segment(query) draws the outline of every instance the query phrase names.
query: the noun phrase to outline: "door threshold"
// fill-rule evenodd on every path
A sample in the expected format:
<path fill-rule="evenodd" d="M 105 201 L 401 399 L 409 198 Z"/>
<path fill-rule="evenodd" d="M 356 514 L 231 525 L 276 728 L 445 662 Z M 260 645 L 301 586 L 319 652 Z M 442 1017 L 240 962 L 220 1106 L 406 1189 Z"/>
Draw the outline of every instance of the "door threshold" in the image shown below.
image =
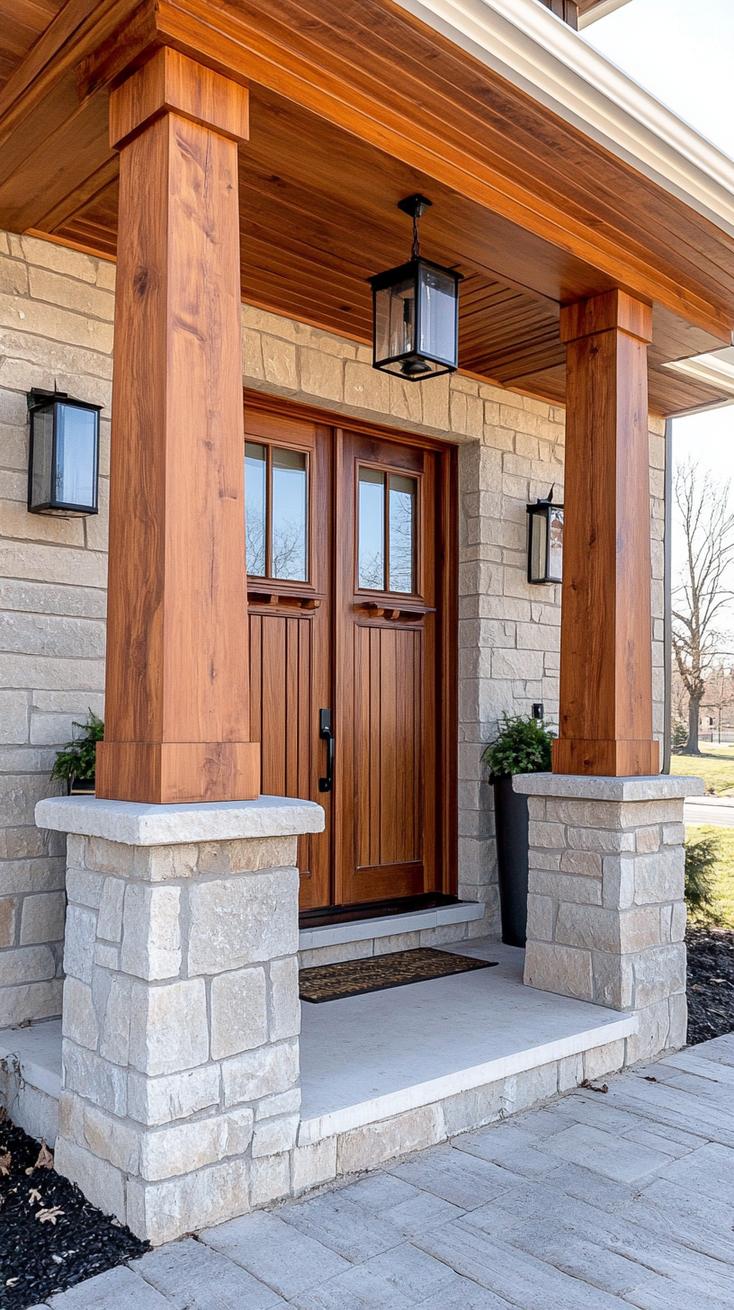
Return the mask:
<path fill-rule="evenodd" d="M 388 913 L 383 912 L 367 917 L 363 915 L 358 918 L 314 924 L 301 928 L 299 934 L 299 950 L 308 950 L 446 926 L 463 924 L 483 918 L 485 911 L 484 903 L 455 900 L 441 905 L 425 906 Z"/>

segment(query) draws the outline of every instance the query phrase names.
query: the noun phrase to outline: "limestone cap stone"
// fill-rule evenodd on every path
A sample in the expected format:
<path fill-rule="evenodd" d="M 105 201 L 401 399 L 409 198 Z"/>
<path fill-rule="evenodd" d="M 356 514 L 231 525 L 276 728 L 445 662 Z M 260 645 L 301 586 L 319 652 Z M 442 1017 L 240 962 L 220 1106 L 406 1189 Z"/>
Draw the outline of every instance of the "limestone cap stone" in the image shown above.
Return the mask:
<path fill-rule="evenodd" d="M 324 808 L 313 802 L 285 797 L 261 796 L 255 800 L 222 802 L 167 804 L 161 805 L 102 799 L 91 796 L 49 797 L 38 802 L 35 809 L 35 821 L 39 828 L 85 836 L 97 837 L 127 845 L 149 846 L 293 836 L 324 831 Z"/>
<path fill-rule="evenodd" d="M 704 793 L 704 784 L 701 778 L 664 775 L 617 777 L 555 774 L 546 772 L 542 773 L 531 773 L 513 776 L 513 789 L 516 793 L 531 796 L 557 797 L 626 802 L 682 799 Z"/>

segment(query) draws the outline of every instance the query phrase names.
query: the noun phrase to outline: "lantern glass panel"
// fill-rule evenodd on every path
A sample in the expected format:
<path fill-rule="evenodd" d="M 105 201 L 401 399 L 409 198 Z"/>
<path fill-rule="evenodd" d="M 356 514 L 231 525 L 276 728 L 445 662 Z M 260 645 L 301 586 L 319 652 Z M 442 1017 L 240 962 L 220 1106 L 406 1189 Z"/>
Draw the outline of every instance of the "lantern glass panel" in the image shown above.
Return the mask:
<path fill-rule="evenodd" d="M 548 532 L 549 536 L 548 551 L 548 576 L 549 580 L 560 582 L 562 578 L 563 538 L 563 530 L 564 512 L 562 506 L 551 506 L 549 512 L 549 519 Z"/>
<path fill-rule="evenodd" d="M 377 290 L 375 294 L 375 355 L 377 360 L 386 360 L 413 352 L 415 348 L 415 280 L 411 277 L 407 277 L 390 286 Z"/>
<path fill-rule="evenodd" d="M 53 404 L 47 407 L 36 409 L 32 416 L 33 433 L 30 508 L 48 505 L 52 499 L 53 455 L 53 427 L 54 421 Z"/>
<path fill-rule="evenodd" d="M 457 362 L 457 318 L 456 314 L 457 288 L 456 278 L 447 271 L 422 263 L 419 267 L 419 330 L 418 353 L 454 366 Z"/>
<path fill-rule="evenodd" d="M 98 416 L 96 411 L 62 403 L 57 403 L 56 457 L 53 500 L 61 505 L 94 507 L 96 503 L 96 449 Z"/>
<path fill-rule="evenodd" d="M 548 540 L 548 520 L 545 506 L 532 511 L 530 515 L 530 582 L 544 582 L 546 578 L 547 546 Z"/>

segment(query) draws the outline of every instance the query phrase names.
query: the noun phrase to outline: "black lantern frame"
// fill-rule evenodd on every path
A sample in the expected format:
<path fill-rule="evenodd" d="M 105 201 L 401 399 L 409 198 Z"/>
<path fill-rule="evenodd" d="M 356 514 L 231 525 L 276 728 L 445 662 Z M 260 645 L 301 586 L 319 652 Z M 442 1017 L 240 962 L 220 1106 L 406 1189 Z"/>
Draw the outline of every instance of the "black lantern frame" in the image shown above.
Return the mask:
<path fill-rule="evenodd" d="M 30 513 L 47 514 L 62 517 L 79 517 L 98 513 L 99 455 L 99 417 L 101 406 L 73 399 L 65 392 L 32 389 L 27 398 L 30 426 L 27 508 Z M 63 452 L 61 428 L 61 410 L 94 415 L 90 443 L 87 436 L 88 451 L 77 451 L 77 458 L 90 460 L 88 481 L 91 493 L 88 501 L 75 501 L 58 494 L 58 488 L 63 485 Z M 43 485 L 39 494 L 39 482 Z"/>
<path fill-rule="evenodd" d="M 412 381 L 419 381 L 455 371 L 458 366 L 459 301 L 459 285 L 463 277 L 458 271 L 423 258 L 419 251 L 418 222 L 431 202 L 423 196 L 415 195 L 400 201 L 398 207 L 413 219 L 413 244 L 411 258 L 403 264 L 368 279 L 372 289 L 373 305 L 373 367 Z M 396 291 L 400 287 L 413 288 L 402 299 L 404 305 L 412 304 L 412 322 L 406 325 L 410 339 L 410 347 L 397 353 L 378 355 L 378 321 L 380 298 L 386 292 Z M 452 301 L 442 312 L 451 312 L 451 322 L 442 324 L 451 342 L 451 350 L 441 353 L 427 348 L 424 335 L 426 309 L 425 293 L 436 276 L 444 280 L 446 287 L 444 298 Z"/>
<path fill-rule="evenodd" d="M 528 555 L 527 580 L 530 585 L 540 585 L 562 582 L 563 523 L 564 515 L 564 505 L 553 501 L 554 488 L 552 486 L 546 499 L 539 498 L 533 503 L 527 505 L 528 523 Z M 554 528 L 556 532 L 560 526 L 560 542 L 554 539 Z"/>

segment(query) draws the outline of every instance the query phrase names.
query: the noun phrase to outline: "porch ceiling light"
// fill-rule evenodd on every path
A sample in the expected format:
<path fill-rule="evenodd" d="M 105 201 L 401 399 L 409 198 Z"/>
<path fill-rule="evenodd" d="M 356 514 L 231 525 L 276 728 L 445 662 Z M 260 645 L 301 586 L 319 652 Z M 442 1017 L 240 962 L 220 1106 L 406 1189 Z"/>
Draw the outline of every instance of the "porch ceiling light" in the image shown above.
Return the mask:
<path fill-rule="evenodd" d="M 28 486 L 28 512 L 68 517 L 96 514 L 98 510 L 99 427 L 100 406 L 72 399 L 65 393 L 33 389 L 27 396 L 30 424 L 30 440 Z"/>
<path fill-rule="evenodd" d="M 369 279 L 373 294 L 373 367 L 413 381 L 418 381 L 455 370 L 458 365 L 458 314 L 460 273 L 421 258 L 417 223 L 432 202 L 420 195 L 412 195 L 400 201 L 398 207 L 413 219 L 413 241 L 410 261 Z"/>
<path fill-rule="evenodd" d="M 553 501 L 554 486 L 552 486 L 546 499 L 538 498 L 535 503 L 527 505 L 528 523 L 528 583 L 533 584 L 558 583 L 562 581 L 563 531 L 564 515 L 564 506 Z"/>

